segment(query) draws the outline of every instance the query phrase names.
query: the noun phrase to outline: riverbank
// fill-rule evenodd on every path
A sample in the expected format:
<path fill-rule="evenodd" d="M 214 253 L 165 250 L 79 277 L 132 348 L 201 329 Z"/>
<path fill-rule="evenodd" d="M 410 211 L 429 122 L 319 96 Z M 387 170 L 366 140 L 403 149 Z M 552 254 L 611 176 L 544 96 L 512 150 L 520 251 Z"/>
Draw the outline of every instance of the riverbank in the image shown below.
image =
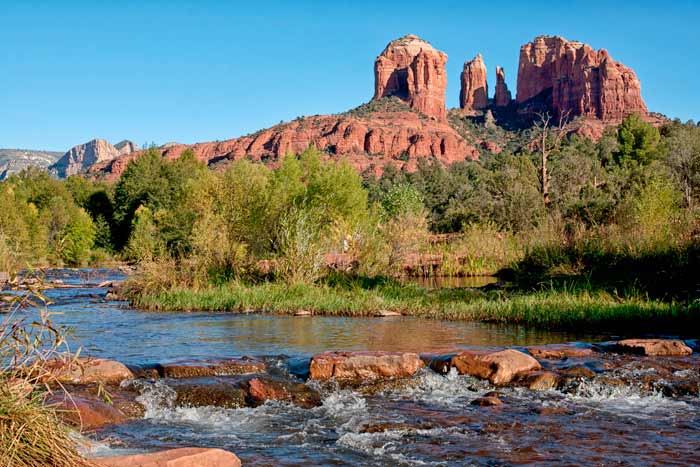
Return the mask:
<path fill-rule="evenodd" d="M 272 313 L 364 317 L 398 314 L 431 319 L 480 321 L 493 323 L 518 324 L 546 328 L 573 328 L 580 327 L 613 329 L 617 327 L 652 330 L 666 329 L 680 330 L 700 323 L 700 311 L 697 304 L 651 300 L 639 294 L 621 296 L 604 291 L 566 286 L 527 292 L 489 286 L 480 289 L 456 288 L 429 290 L 410 284 L 401 284 L 392 280 L 380 281 L 353 280 L 348 282 L 316 285 L 289 285 L 272 282 L 253 284 L 234 282 L 222 286 L 196 290 L 181 288 L 141 293 L 131 289 L 127 297 L 135 307 L 151 311 L 173 311 L 268 312 Z"/>

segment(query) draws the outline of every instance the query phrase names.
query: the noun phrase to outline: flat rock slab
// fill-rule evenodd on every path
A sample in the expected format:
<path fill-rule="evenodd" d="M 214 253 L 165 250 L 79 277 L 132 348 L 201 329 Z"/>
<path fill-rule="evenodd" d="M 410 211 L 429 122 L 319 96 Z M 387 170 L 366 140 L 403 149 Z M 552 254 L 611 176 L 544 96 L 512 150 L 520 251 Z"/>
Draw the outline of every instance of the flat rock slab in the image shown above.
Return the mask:
<path fill-rule="evenodd" d="M 423 366 L 423 362 L 417 353 L 388 352 L 344 352 L 330 351 L 313 356 L 310 365 L 310 378 L 315 379 L 329 379 L 333 378 L 363 380 L 367 379 L 408 377 L 413 375 Z"/>
<path fill-rule="evenodd" d="M 235 455 L 227 451 L 221 449 L 201 448 L 178 448 L 154 453 L 94 459 L 97 465 L 107 467 L 241 467 L 241 460 Z"/>
<path fill-rule="evenodd" d="M 451 363 L 457 370 L 461 374 L 465 374 L 488 380 L 494 384 L 508 384 L 519 374 L 541 369 L 540 363 L 531 356 L 519 351 L 510 349 L 495 352 L 483 351 L 465 351 L 453 357 Z"/>
<path fill-rule="evenodd" d="M 159 377 L 181 379 L 179 378 L 191 378 L 217 376 L 229 376 L 264 372 L 266 369 L 266 364 L 259 360 L 248 357 L 240 358 L 201 360 L 185 360 L 171 363 L 154 365 L 136 370 L 138 376 L 149 378 L 157 378 Z"/>
<path fill-rule="evenodd" d="M 59 381 L 64 383 L 85 384 L 93 383 L 118 384 L 125 380 L 134 378 L 134 374 L 123 364 L 117 361 L 97 358 L 79 358 L 70 361 L 58 360 L 52 360 L 47 363 L 47 367 L 54 377 Z"/>
<path fill-rule="evenodd" d="M 681 340 L 661 339 L 627 339 L 618 341 L 612 346 L 615 351 L 626 353 L 631 353 L 649 356 L 686 356 L 692 354 L 692 349 Z"/>
<path fill-rule="evenodd" d="M 554 345 L 547 345 L 527 347 L 527 351 L 533 356 L 537 358 L 548 359 L 583 358 L 592 356 L 595 352 L 590 348 L 564 344 L 556 344 Z"/>

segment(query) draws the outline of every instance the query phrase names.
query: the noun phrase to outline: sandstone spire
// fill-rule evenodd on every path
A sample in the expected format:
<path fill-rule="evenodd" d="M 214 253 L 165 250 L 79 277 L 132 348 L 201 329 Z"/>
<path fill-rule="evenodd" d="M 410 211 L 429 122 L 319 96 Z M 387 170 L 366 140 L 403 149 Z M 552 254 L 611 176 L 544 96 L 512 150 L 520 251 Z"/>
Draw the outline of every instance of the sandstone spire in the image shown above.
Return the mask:
<path fill-rule="evenodd" d="M 496 77 L 497 75 L 496 88 L 494 102 L 496 106 L 506 106 L 510 104 L 512 99 L 511 92 L 509 91 L 505 82 L 505 73 L 502 67 L 496 66 Z"/>
<path fill-rule="evenodd" d="M 464 67 L 461 76 L 460 104 L 460 108 L 466 111 L 479 110 L 486 108 L 488 105 L 488 96 L 487 73 L 481 54 L 478 54 L 475 58 L 470 61 L 464 63 Z"/>
<path fill-rule="evenodd" d="M 411 107 L 424 114 L 442 121 L 446 121 L 446 112 L 445 95 L 447 83 L 445 67 L 447 60 L 446 54 L 433 48 L 429 43 L 413 35 L 408 35 L 390 42 L 375 62 L 375 90 L 374 99 L 379 99 L 386 96 L 396 96 L 407 102 Z"/>

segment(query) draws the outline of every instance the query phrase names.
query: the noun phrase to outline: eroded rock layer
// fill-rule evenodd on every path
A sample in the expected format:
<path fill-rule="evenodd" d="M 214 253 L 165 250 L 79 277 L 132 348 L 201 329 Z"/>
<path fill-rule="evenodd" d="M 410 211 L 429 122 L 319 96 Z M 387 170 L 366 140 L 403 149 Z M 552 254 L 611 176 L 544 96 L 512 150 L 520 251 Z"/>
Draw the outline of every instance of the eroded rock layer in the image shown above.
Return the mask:
<path fill-rule="evenodd" d="M 193 150 L 198 159 L 213 164 L 246 158 L 274 165 L 285 154 L 302 152 L 311 145 L 339 159 L 346 159 L 358 170 L 380 170 L 388 164 L 409 170 L 416 168 L 418 157 L 432 157 L 446 164 L 478 158 L 479 150 L 469 144 L 449 125 L 423 117 L 417 113 L 407 112 L 377 112 L 361 117 L 346 115 L 316 116 L 303 118 L 260 131 L 251 135 L 219 142 L 208 142 L 191 145 L 176 144 L 161 148 L 162 156 L 176 160 L 188 147 Z M 115 179 L 125 170 L 128 163 L 140 154 L 139 152 L 116 158 L 106 163 L 95 166 L 91 172 L 102 173 L 108 179 Z"/>

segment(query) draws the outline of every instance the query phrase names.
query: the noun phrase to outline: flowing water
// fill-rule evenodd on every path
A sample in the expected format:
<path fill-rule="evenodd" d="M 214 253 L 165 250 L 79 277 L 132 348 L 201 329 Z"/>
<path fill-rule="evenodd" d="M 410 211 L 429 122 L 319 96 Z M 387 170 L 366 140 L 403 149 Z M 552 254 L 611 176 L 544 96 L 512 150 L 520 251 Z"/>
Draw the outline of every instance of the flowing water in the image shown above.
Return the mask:
<path fill-rule="evenodd" d="M 496 388 L 483 381 L 453 373 L 442 376 L 425 368 L 408 383 L 373 393 L 330 386 L 319 387 L 323 404 L 310 409 L 272 401 L 255 408 L 177 407 L 173 390 L 162 379 L 141 383 L 139 400 L 146 406 L 145 418 L 101 430 L 91 436 L 104 441 L 94 449 L 101 455 L 182 446 L 220 447 L 236 453 L 246 466 L 333 466 L 600 465 L 700 465 L 700 401 L 697 391 L 671 395 L 635 382 L 659 370 L 654 359 L 612 357 L 608 360 L 555 363 L 561 365 L 577 363 L 601 372 L 594 379 L 572 379 L 563 390 L 532 391 L 518 387 Z M 294 379 L 288 369 L 323 350 L 397 350 L 424 353 L 447 353 L 461 348 L 521 346 L 570 342 L 602 342 L 617 337 L 603 334 L 544 332 L 530 329 L 465 322 L 433 321 L 409 318 L 385 318 L 285 317 L 262 314 L 190 313 L 145 313 L 130 309 L 125 303 L 104 301 L 105 289 L 88 287 L 48 290 L 54 322 L 68 328 L 72 347 L 81 346 L 85 353 L 138 365 L 193 359 L 251 356 L 266 360 L 276 373 Z M 52 276 L 73 284 L 123 279 L 118 272 L 109 270 L 53 271 Z M 672 375 L 699 376 L 698 352 L 677 362 L 683 366 Z M 495 407 L 472 406 L 471 401 L 497 388 L 503 405 Z M 367 428 L 381 425 L 385 428 L 374 430 Z"/>

